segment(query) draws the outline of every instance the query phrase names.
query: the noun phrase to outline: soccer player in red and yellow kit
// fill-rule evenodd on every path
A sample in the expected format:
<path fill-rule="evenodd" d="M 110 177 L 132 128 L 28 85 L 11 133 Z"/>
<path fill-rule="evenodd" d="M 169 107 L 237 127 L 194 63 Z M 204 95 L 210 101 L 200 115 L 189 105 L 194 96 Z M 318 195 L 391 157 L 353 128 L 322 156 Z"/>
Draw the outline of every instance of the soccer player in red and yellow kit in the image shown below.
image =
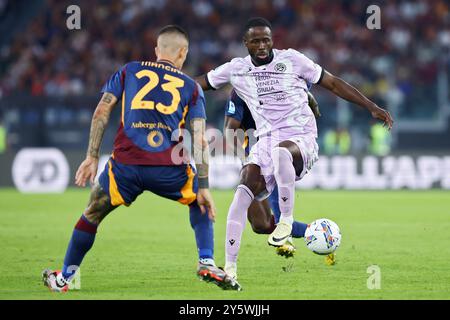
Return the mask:
<path fill-rule="evenodd" d="M 215 206 L 208 188 L 208 146 L 205 136 L 205 102 L 202 89 L 195 81 L 180 71 L 188 53 L 188 37 L 186 32 L 178 26 L 171 25 L 163 28 L 159 33 L 155 50 L 157 58 L 156 62 L 137 61 L 126 64 L 110 78 L 102 90 L 103 96 L 96 109 L 92 120 L 89 144 L 86 158 L 81 164 L 76 174 L 76 184 L 83 187 L 88 180 L 93 184 L 90 201 L 74 229 L 66 254 L 62 271 L 44 270 L 43 276 L 44 284 L 53 291 L 67 291 L 69 282 L 74 275 L 85 255 L 93 245 L 98 225 L 105 218 L 107 214 L 122 204 L 128 206 L 145 190 L 189 206 L 191 225 L 195 234 L 199 258 L 197 274 L 201 279 L 213 282 L 225 289 L 239 289 L 239 285 L 222 270 L 216 267 L 213 258 L 213 222 L 215 215 Z M 98 183 L 94 183 L 98 165 L 100 143 L 111 112 L 119 100 L 122 110 L 122 120 L 115 139 L 113 153 L 99 179 Z M 183 133 L 186 123 L 190 123 L 196 168 L 189 161 L 189 152 L 183 145 Z"/>

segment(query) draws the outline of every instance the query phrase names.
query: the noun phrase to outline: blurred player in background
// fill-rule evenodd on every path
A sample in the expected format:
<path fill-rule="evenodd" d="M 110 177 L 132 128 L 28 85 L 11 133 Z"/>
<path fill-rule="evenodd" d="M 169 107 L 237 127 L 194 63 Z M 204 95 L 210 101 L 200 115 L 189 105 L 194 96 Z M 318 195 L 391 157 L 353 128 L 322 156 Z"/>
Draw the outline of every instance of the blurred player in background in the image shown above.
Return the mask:
<path fill-rule="evenodd" d="M 186 32 L 178 26 L 171 25 L 163 28 L 158 35 L 156 51 L 157 62 L 130 62 L 113 75 L 102 89 L 103 95 L 93 115 L 88 149 L 86 158 L 81 164 L 76 174 L 76 184 L 83 187 L 89 180 L 93 185 L 89 203 L 74 229 L 66 254 L 62 271 L 45 270 L 43 275 L 44 284 L 52 291 L 67 291 L 69 282 L 80 265 L 85 255 L 93 245 L 98 226 L 108 213 L 121 205 L 129 205 L 145 190 L 189 206 L 190 222 L 195 234 L 199 258 L 197 274 L 201 279 L 213 282 L 225 289 L 236 288 L 234 281 L 225 275 L 224 271 L 216 267 L 213 257 L 214 242 L 213 237 L 213 223 L 215 216 L 215 205 L 208 188 L 208 146 L 205 136 L 205 103 L 202 89 L 190 78 L 180 71 L 188 53 L 188 37 Z M 111 111 L 119 100 L 122 108 L 122 120 L 115 139 L 113 153 L 99 178 L 99 182 L 94 184 L 98 166 L 100 145 Z M 196 170 L 189 162 L 189 151 L 179 147 L 183 138 L 181 131 L 185 126 L 186 122 L 190 123 L 194 147 L 194 157 L 197 161 Z"/>
<path fill-rule="evenodd" d="M 257 128 L 246 103 L 237 95 L 236 90 L 232 90 L 225 109 L 224 132 L 232 134 L 234 136 L 227 136 L 226 140 L 235 151 L 240 146 L 245 149 L 245 157 L 248 157 L 250 149 L 248 134 Z M 247 217 L 254 232 L 260 234 L 271 234 L 279 221 L 281 213 L 279 205 L 278 188 L 275 186 L 273 191 L 268 198 L 261 201 L 254 200 L 248 209 Z M 276 252 L 281 256 L 288 258 L 293 256 L 296 250 L 292 238 L 300 238 L 304 237 L 307 224 L 298 221 L 294 221 L 292 225 L 292 235 L 285 244 L 276 248 Z M 318 104 L 313 95 L 308 90 L 308 104 L 316 117 L 320 117 L 320 112 Z M 239 135 L 235 135 L 238 129 L 244 130 L 244 137 L 243 141 L 239 140 Z M 334 256 L 330 255 L 326 261 L 330 264 L 334 263 Z"/>
<path fill-rule="evenodd" d="M 237 259 L 245 224 L 247 211 L 254 199 L 262 199 L 272 192 L 277 184 L 281 214 L 280 220 L 275 229 L 268 238 L 268 244 L 277 247 L 284 245 L 292 233 L 293 214 L 295 191 L 295 181 L 301 179 L 312 167 L 318 158 L 317 129 L 314 115 L 308 106 L 307 83 L 318 84 L 340 97 L 356 104 L 368 110 L 374 118 L 381 120 L 391 129 L 393 121 L 389 113 L 375 104 L 346 82 L 328 72 L 298 51 L 291 49 L 283 50 L 273 49 L 271 24 L 265 18 L 253 18 L 247 22 L 243 41 L 250 54 L 243 58 L 235 58 L 202 76 L 195 78 L 204 89 L 217 89 L 230 82 L 236 92 L 246 103 L 256 124 L 258 142 L 251 148 L 247 163 L 241 171 L 241 180 L 229 209 L 225 244 L 226 250 L 225 272 L 229 275 L 237 279 Z"/>

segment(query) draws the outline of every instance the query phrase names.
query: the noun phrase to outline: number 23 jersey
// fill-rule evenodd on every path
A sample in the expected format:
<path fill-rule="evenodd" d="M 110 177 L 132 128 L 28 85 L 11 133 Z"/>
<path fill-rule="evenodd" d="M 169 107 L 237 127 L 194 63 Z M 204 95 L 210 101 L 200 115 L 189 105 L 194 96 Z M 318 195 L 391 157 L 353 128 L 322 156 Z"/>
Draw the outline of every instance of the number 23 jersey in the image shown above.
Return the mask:
<path fill-rule="evenodd" d="M 182 141 L 182 130 L 191 119 L 198 118 L 206 119 L 204 94 L 201 88 L 195 81 L 168 62 L 164 61 L 153 62 L 141 61 L 137 62 L 130 62 L 118 70 L 107 82 L 102 89 L 102 93 L 107 92 L 113 94 L 118 100 L 122 109 L 121 122 L 115 138 L 113 154 L 114 159 L 120 163 L 136 165 L 180 165 L 186 155 L 180 148 L 173 149 Z"/>

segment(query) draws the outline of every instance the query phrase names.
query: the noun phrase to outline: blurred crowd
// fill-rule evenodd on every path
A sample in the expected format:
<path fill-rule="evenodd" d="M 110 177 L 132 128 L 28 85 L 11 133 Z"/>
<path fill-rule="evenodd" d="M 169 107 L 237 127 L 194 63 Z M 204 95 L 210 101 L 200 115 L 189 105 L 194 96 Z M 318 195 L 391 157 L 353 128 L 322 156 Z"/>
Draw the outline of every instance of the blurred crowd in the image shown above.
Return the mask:
<path fill-rule="evenodd" d="M 253 1 L 231 0 L 170 0 L 76 1 L 81 9 L 81 30 L 68 30 L 66 26 L 66 8 L 72 3 L 59 0 L 47 0 L 41 11 L 28 24 L 25 31 L 15 35 L 12 42 L 2 49 L 0 53 L 5 65 L 0 76 L 0 95 L 27 94 L 38 96 L 95 95 L 109 76 L 127 61 L 154 59 L 155 36 L 162 25 L 175 23 L 187 28 L 191 38 L 190 51 L 184 71 L 191 75 L 199 75 L 236 56 L 243 56 L 248 54 L 242 44 L 243 26 L 248 18 L 258 16 L 266 17 L 273 24 L 275 48 L 296 48 L 334 74 L 339 75 L 376 101 L 385 105 L 402 106 L 402 113 L 419 112 L 412 107 L 420 103 L 423 109 L 431 101 L 436 89 L 437 75 L 442 66 L 448 68 L 450 41 L 450 19 L 448 2 L 444 0 L 418 1 L 376 1 L 381 9 L 381 30 L 370 30 L 365 26 L 369 15 L 366 10 L 374 1 L 322 0 L 263 0 Z"/>

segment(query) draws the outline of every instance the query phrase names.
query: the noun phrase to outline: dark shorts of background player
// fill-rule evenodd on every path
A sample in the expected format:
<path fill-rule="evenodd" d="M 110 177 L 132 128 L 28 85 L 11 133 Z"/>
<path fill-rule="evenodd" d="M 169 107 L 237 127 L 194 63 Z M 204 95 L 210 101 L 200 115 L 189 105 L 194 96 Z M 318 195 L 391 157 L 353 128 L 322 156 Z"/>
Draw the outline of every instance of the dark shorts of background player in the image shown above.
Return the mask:
<path fill-rule="evenodd" d="M 112 206 L 124 205 L 128 206 L 145 190 L 166 198 L 177 201 L 188 206 L 196 200 L 196 194 L 198 190 L 198 180 L 194 169 L 191 165 L 186 164 L 175 166 L 162 166 L 132 165 L 122 164 L 110 158 L 99 178 L 99 182 L 103 190 L 109 195 Z"/>

